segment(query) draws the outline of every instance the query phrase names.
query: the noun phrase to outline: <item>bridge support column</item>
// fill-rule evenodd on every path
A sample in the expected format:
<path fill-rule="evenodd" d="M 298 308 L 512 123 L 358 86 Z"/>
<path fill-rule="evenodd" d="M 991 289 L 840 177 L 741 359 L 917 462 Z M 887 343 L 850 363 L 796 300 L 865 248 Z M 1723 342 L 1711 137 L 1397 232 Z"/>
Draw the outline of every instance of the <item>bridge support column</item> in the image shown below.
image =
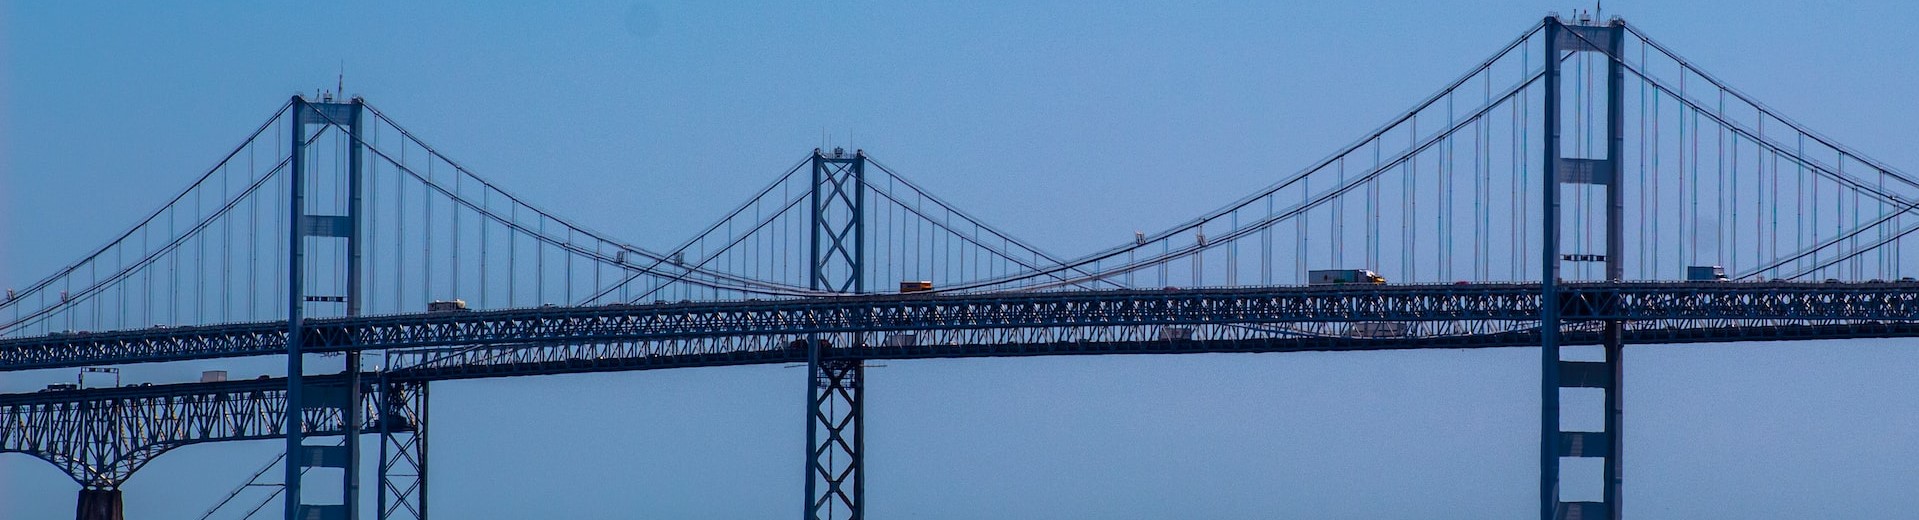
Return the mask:
<path fill-rule="evenodd" d="M 427 516 L 427 448 L 428 388 L 426 384 L 408 385 L 383 382 L 377 423 L 372 426 L 379 435 L 378 483 L 376 513 L 379 520 L 405 519 L 410 520 L 425 520 Z"/>
<path fill-rule="evenodd" d="M 808 373 L 806 493 L 805 520 L 840 519 L 857 520 L 863 518 L 862 403 L 863 360 L 828 357 L 829 344 L 814 334 L 803 340 L 808 353 Z M 857 149 L 850 155 L 837 148 L 830 153 L 815 149 L 812 164 L 809 288 L 828 292 L 860 294 L 865 292 L 865 154 Z M 852 342 L 856 347 L 860 342 L 857 333 Z"/>
<path fill-rule="evenodd" d="M 863 409 L 862 398 L 864 361 L 856 359 L 838 359 L 820 360 L 816 355 L 810 363 L 807 489 L 806 520 L 858 520 L 863 518 Z"/>
<path fill-rule="evenodd" d="M 76 520 L 124 520 L 122 498 L 122 491 L 116 488 L 99 488 L 87 487 L 80 490 L 76 510 Z"/>
<path fill-rule="evenodd" d="M 1623 192 L 1624 168 L 1623 162 L 1624 139 L 1624 66 L 1620 60 L 1626 33 L 1623 21 L 1616 20 L 1605 28 L 1608 60 L 1607 99 L 1607 149 L 1610 172 L 1606 191 L 1607 259 L 1606 271 L 1608 281 L 1624 281 L 1624 196 Z M 1609 385 L 1604 390 L 1604 430 L 1610 445 L 1604 456 L 1603 483 L 1603 501 L 1606 505 L 1604 519 L 1619 520 L 1622 516 L 1623 396 L 1623 321 L 1608 321 L 1603 332 L 1604 352 Z"/>
<path fill-rule="evenodd" d="M 1543 30 L 1546 55 L 1544 86 L 1545 165 L 1541 324 L 1542 364 L 1542 400 L 1540 454 L 1541 520 L 1618 520 L 1621 515 L 1622 481 L 1622 409 L 1620 388 L 1623 375 L 1623 322 L 1604 322 L 1602 361 L 1563 359 L 1558 339 L 1564 313 L 1574 309 L 1605 314 L 1612 303 L 1581 302 L 1575 306 L 1559 296 L 1562 262 L 1604 262 L 1604 279 L 1611 281 L 1623 280 L 1623 161 L 1623 67 L 1619 60 L 1625 34 L 1623 22 L 1615 20 L 1608 25 L 1563 25 L 1557 18 L 1547 17 Z M 1602 53 L 1609 61 L 1606 100 L 1606 143 L 1603 156 L 1567 157 L 1560 146 L 1562 133 L 1560 63 L 1568 55 L 1583 52 Z M 1602 256 L 1583 251 L 1563 255 L 1559 244 L 1561 188 L 1566 184 L 1604 185 L 1607 248 Z M 1562 422 L 1561 394 L 1595 388 L 1603 393 L 1603 428 L 1599 431 L 1565 431 Z M 1570 493 L 1560 485 L 1566 463 L 1584 459 L 1600 459 L 1598 492 Z"/>

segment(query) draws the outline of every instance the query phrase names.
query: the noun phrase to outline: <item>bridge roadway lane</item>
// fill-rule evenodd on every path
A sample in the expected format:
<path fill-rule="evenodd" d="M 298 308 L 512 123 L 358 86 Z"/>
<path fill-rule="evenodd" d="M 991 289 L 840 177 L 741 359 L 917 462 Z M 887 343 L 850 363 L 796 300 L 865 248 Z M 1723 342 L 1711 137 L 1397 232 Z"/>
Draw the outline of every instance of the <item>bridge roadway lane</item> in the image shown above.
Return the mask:
<path fill-rule="evenodd" d="M 1539 308 L 1535 285 L 1486 285 L 1216 289 L 939 296 L 867 296 L 810 300 L 538 309 L 317 320 L 316 329 L 329 340 L 312 344 L 318 349 L 401 348 L 386 376 L 410 395 L 429 381 L 705 366 L 805 362 L 806 349 L 791 342 L 809 332 L 836 342 L 830 356 L 869 359 L 1518 347 L 1537 345 L 1537 323 L 1526 319 Z M 0 452 L 26 452 L 57 463 L 78 481 L 118 481 L 161 452 L 187 444 L 278 437 L 284 406 L 285 379 L 265 379 L 0 395 Z M 1587 321 L 1566 326 L 1566 344 L 1597 344 L 1597 319 L 1634 317 L 1625 339 L 1634 344 L 1919 336 L 1912 284 L 1595 284 L 1575 286 L 1561 303 L 1567 314 Z M 6 349 L 92 348 L 44 358 L 43 366 L 87 363 L 119 348 L 120 360 L 185 359 L 278 353 L 278 343 L 221 352 L 205 348 L 245 337 L 274 338 L 269 323 L 134 331 L 10 340 Z M 1307 334 L 1283 325 L 1409 322 L 1408 335 Z M 109 432 L 144 431 L 154 435 L 113 438 L 114 442 L 81 442 L 67 426 L 85 423 Z M 366 401 L 356 408 L 377 425 L 378 374 L 367 374 Z M 315 432 L 337 432 L 338 414 L 310 417 Z M 318 375 L 309 384 L 339 385 L 340 375 Z M 849 338 L 873 331 L 871 343 L 855 344 Z M 1463 326 L 1481 322 L 1504 323 L 1498 327 Z M 170 357 L 140 348 L 187 354 Z M 449 334 L 469 334 L 457 345 Z"/>
<path fill-rule="evenodd" d="M 177 447 L 200 443 L 280 438 L 284 424 L 286 379 L 264 377 L 246 380 L 7 394 L 0 394 L 0 453 L 22 452 L 50 461 L 82 484 L 107 485 L 122 482 L 153 457 Z M 388 425 L 398 431 L 411 431 L 424 388 L 429 381 L 706 366 L 805 362 L 805 351 L 794 347 L 724 356 L 704 354 L 665 355 L 603 347 L 587 351 L 503 345 L 478 348 L 433 348 L 413 350 L 414 363 L 387 374 L 393 386 L 382 386 L 379 374 L 364 373 L 364 400 L 358 408 L 370 432 L 379 429 L 383 418 L 377 410 L 385 392 L 401 392 L 410 405 L 401 405 Z M 1475 336 L 1377 338 L 1303 337 L 1232 340 L 1186 339 L 1015 345 L 902 345 L 842 348 L 837 352 L 850 357 L 896 359 L 995 356 L 1259 352 L 1506 347 L 1537 345 L 1536 329 Z M 1919 336 L 1919 324 L 1908 323 L 1741 326 L 1731 328 L 1747 337 L 1774 340 L 1874 336 Z M 1725 329 L 1636 329 L 1625 334 L 1629 344 L 1728 341 Z M 310 410 L 307 429 L 311 435 L 337 435 L 341 430 L 339 414 Z M 1593 330 L 1570 330 L 1564 338 L 1568 344 L 1597 344 L 1600 336 Z M 316 387 L 343 386 L 345 379 L 341 374 L 309 375 L 308 384 Z"/>
<path fill-rule="evenodd" d="M 794 362 L 793 340 L 815 333 L 835 342 L 832 355 L 889 358 L 1034 355 L 1088 353 L 1210 352 L 1519 346 L 1530 344 L 1540 308 L 1539 284 L 1468 284 L 1127 290 L 941 295 L 870 295 L 789 300 L 565 307 L 311 319 L 304 349 L 309 352 L 462 347 L 459 358 L 517 352 L 515 363 L 546 363 L 562 357 L 645 357 L 655 362 L 621 369 Z M 1919 283 L 1649 283 L 1569 283 L 1562 288 L 1561 311 L 1568 321 L 1626 320 L 1633 342 L 1741 341 L 1912 336 L 1919 330 Z M 47 335 L 0 340 L 0 372 L 52 368 L 284 354 L 283 321 Z M 453 361 L 442 354 L 416 354 L 412 365 L 446 368 Z M 1575 335 L 1591 325 L 1568 326 Z"/>

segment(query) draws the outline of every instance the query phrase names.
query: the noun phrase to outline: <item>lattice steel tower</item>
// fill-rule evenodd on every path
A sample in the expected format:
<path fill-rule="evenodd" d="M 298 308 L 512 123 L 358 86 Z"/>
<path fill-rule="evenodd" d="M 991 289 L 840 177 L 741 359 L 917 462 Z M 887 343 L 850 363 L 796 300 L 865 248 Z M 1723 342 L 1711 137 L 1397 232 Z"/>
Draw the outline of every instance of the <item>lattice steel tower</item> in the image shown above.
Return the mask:
<path fill-rule="evenodd" d="M 835 347 L 814 333 L 806 341 L 808 365 L 806 496 L 805 515 L 806 520 L 863 518 L 863 426 L 862 399 L 863 359 L 834 354 Z M 812 173 L 809 286 L 813 290 L 855 294 L 865 292 L 865 153 L 856 150 L 850 155 L 837 148 L 829 153 L 816 149 L 811 160 Z M 857 346 L 864 340 L 861 334 L 849 334 L 851 346 Z"/>

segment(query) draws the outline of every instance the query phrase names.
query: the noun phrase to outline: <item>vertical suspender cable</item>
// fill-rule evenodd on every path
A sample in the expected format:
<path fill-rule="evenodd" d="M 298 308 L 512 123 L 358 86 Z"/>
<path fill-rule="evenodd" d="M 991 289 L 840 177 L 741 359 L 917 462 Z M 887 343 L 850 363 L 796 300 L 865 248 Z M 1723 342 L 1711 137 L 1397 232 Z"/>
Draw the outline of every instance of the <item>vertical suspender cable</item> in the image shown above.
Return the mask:
<path fill-rule="evenodd" d="M 1261 273 L 1261 285 L 1270 285 L 1274 283 L 1272 276 L 1273 246 L 1272 225 L 1268 224 L 1262 228 L 1261 233 L 1262 248 L 1260 257 Z M 1265 198 L 1267 205 L 1266 215 L 1270 217 L 1274 212 L 1274 195 L 1268 194 Z M 1138 248 L 1136 247 L 1128 250 L 1128 264 L 1134 264 L 1134 255 Z"/>
<path fill-rule="evenodd" d="M 1475 274 L 1478 281 L 1487 281 L 1490 277 L 1490 232 L 1490 212 L 1487 204 L 1491 196 L 1490 176 L 1491 164 L 1491 127 L 1483 116 L 1475 116 L 1475 124 L 1477 128 L 1477 147 L 1474 159 L 1476 173 L 1474 205 L 1477 221 L 1474 236 L 1475 248 L 1477 252 L 1474 256 L 1477 268 Z M 1492 105 L 1491 74 L 1484 75 L 1484 105 Z"/>
<path fill-rule="evenodd" d="M 1817 191 L 1816 180 L 1812 191 L 1810 203 L 1806 203 L 1808 193 L 1806 189 L 1805 166 L 1803 161 L 1804 153 L 1804 133 L 1797 133 L 1797 153 L 1792 159 L 1797 167 L 1798 175 L 1798 192 L 1795 198 L 1800 211 L 1798 212 L 1795 241 L 1795 250 L 1802 250 L 1806 247 L 1805 214 L 1810 211 L 1815 228 L 1817 224 Z M 1813 265 L 1818 265 L 1818 251 L 1814 250 L 1811 256 Z M 1805 272 L 1805 264 L 1803 260 L 1797 264 L 1798 271 Z M 1808 204 L 1812 208 L 1805 208 Z"/>
<path fill-rule="evenodd" d="M 1519 146 L 1515 153 L 1519 169 L 1519 182 L 1515 189 L 1515 198 L 1519 201 L 1521 218 L 1519 222 L 1528 223 L 1533 221 L 1530 215 L 1530 197 L 1519 196 L 1530 183 L 1529 177 L 1531 160 L 1530 128 L 1531 124 L 1530 100 L 1532 96 L 1520 96 L 1519 120 L 1515 124 L 1519 134 Z M 1526 233 L 1528 227 L 1524 224 L 1515 226 L 1519 246 L 1515 251 L 1518 261 L 1517 279 L 1523 279 L 1530 270 L 1530 260 L 1526 253 L 1530 251 L 1530 233 Z M 1521 72 L 1522 76 L 1530 74 L 1530 45 L 1521 45 L 1522 61 Z"/>
<path fill-rule="evenodd" d="M 477 300 L 481 306 L 491 307 L 488 303 L 488 282 L 490 277 L 487 263 L 489 235 L 491 224 L 491 219 L 479 218 L 480 238 L 480 246 L 478 250 L 479 260 L 479 296 Z M 491 188 L 482 184 L 480 205 L 488 212 L 493 212 L 490 201 Z M 623 255 L 616 254 L 616 258 L 623 258 Z"/>
<path fill-rule="evenodd" d="M 1414 151 L 1402 164 L 1403 175 L 1402 204 L 1402 213 L 1401 272 L 1405 273 L 1408 281 L 1417 281 L 1416 266 L 1412 261 L 1417 249 L 1417 232 L 1415 226 L 1417 211 L 1417 201 L 1416 192 L 1418 169 L 1418 152 Z M 1408 150 L 1417 150 L 1418 134 L 1418 115 L 1409 118 Z M 1305 273 L 1301 270 L 1302 282 Z"/>
<path fill-rule="evenodd" d="M 1728 212 L 1727 200 L 1728 200 L 1726 176 L 1728 170 L 1726 165 L 1728 148 L 1724 122 L 1716 125 L 1718 140 L 1715 152 L 1717 171 L 1717 199 L 1716 212 L 1725 217 Z M 1737 222 L 1736 196 L 1732 199 L 1735 203 L 1730 210 L 1730 220 L 1721 220 L 1715 227 L 1717 231 L 1715 242 L 1719 252 L 1720 262 L 1725 262 L 1727 266 L 1736 272 L 1738 256 L 1736 250 L 1730 248 L 1726 241 L 1729 239 L 1736 243 L 1736 237 L 1726 237 L 1726 222 Z M 1725 108 L 1725 92 L 1722 87 L 1718 92 L 1718 102 L 1717 115 L 1723 118 L 1728 117 Z"/>
<path fill-rule="evenodd" d="M 544 240 L 536 240 L 535 245 L 536 271 L 534 301 L 530 304 L 537 305 L 545 301 L 549 297 L 545 292 L 544 281 L 547 273 L 544 267 L 546 244 Z M 547 217 L 542 214 L 535 217 L 538 219 L 537 232 L 539 236 L 546 237 L 545 229 Z"/>
<path fill-rule="evenodd" d="M 1508 141 L 1509 151 L 1507 159 L 1515 177 L 1523 167 L 1522 148 L 1518 141 L 1521 131 L 1521 109 L 1524 95 L 1521 100 L 1514 101 L 1508 110 L 1510 115 Z M 1508 230 L 1508 267 L 1507 280 L 1521 280 L 1518 257 L 1524 249 L 1516 246 L 1521 243 L 1518 238 L 1529 219 L 1522 213 L 1516 212 L 1515 218 L 1509 221 Z M 1513 182 L 1509 179 L 1508 188 L 1509 194 L 1508 198 L 1514 205 L 1514 210 L 1518 210 L 1524 203 L 1520 194 L 1523 181 Z M 1520 71 L 1525 72 L 1523 64 Z"/>
<path fill-rule="evenodd" d="M 1731 162 L 1730 168 L 1732 180 L 1729 184 L 1725 178 L 1721 180 L 1722 192 L 1731 190 L 1725 195 L 1729 200 L 1731 215 L 1725 228 L 1728 228 L 1730 245 L 1724 249 L 1727 253 L 1729 270 L 1737 272 L 1740 264 L 1740 252 L 1738 227 L 1740 223 L 1739 216 L 1739 191 L 1741 187 L 1739 171 L 1739 135 L 1735 133 L 1730 138 L 1730 148 L 1722 157 L 1729 157 Z M 1721 90 L 1721 117 L 1728 117 L 1723 105 L 1724 91 Z M 1724 133 L 1724 123 L 1720 131 Z"/>
<path fill-rule="evenodd" d="M 1686 145 L 1688 132 L 1686 115 L 1688 110 L 1685 100 L 1685 84 L 1686 72 L 1682 70 L 1680 76 L 1680 92 L 1676 98 L 1678 114 L 1679 138 L 1676 146 L 1678 153 L 1678 164 L 1676 168 L 1679 192 L 1680 214 L 1680 248 L 1679 255 L 1682 265 L 1690 265 L 1694 258 L 1688 254 L 1694 250 L 1688 247 L 1688 243 L 1696 247 L 1696 220 L 1687 216 L 1696 217 L 1697 211 L 1696 204 L 1687 211 L 1688 150 Z"/>
<path fill-rule="evenodd" d="M 433 231 L 436 226 L 433 223 L 432 204 L 434 197 L 431 187 L 436 184 L 434 170 L 435 161 L 430 153 L 426 159 L 426 167 L 427 173 L 425 177 L 422 199 L 423 208 L 422 213 L 422 228 L 424 235 L 424 256 L 422 274 L 422 303 L 437 299 L 433 289 L 431 281 L 435 272 L 439 271 L 433 263 Z"/>
<path fill-rule="evenodd" d="M 1439 159 L 1437 180 L 1441 188 L 1434 192 L 1439 198 L 1434 209 L 1440 214 L 1435 222 L 1437 233 L 1435 243 L 1438 250 L 1439 265 L 1437 271 L 1438 281 L 1444 282 L 1450 278 L 1454 260 L 1453 255 L 1453 236 L 1452 222 L 1455 217 L 1453 209 L 1454 198 L 1452 173 L 1454 169 L 1455 153 L 1454 145 L 1456 141 L 1449 132 L 1441 137 L 1444 144 L 1438 150 Z M 1447 133 L 1455 122 L 1454 99 L 1457 95 L 1457 91 L 1446 94 L 1446 123 L 1440 130 Z"/>
<path fill-rule="evenodd" d="M 206 253 L 208 240 L 205 234 L 200 234 L 191 239 L 195 242 L 194 251 L 195 258 L 192 263 L 194 282 L 194 322 L 203 323 L 208 322 L 205 313 L 206 287 L 206 271 L 209 267 Z M 193 220 L 197 222 L 206 217 L 202 201 L 206 188 L 202 187 L 193 188 L 194 196 L 194 210 L 192 214 Z"/>
<path fill-rule="evenodd" d="M 1333 239 L 1333 260 L 1332 265 L 1338 268 L 1346 268 L 1343 248 L 1345 240 L 1344 223 L 1346 216 L 1344 209 L 1344 203 L 1345 197 L 1342 195 L 1335 198 L 1332 205 L 1331 231 Z M 1344 186 L 1346 179 L 1345 164 L 1347 158 L 1343 155 L 1338 159 L 1336 188 Z M 1234 212 L 1233 228 L 1237 231 L 1237 212 Z"/>
<path fill-rule="evenodd" d="M 219 279 L 221 303 L 220 320 L 229 322 L 235 321 L 231 315 L 231 308 L 233 288 L 231 284 L 233 277 L 232 261 L 233 255 L 232 250 L 233 238 L 231 218 L 222 217 L 221 243 L 222 247 L 221 257 L 222 275 Z M 230 171 L 224 162 L 221 168 L 221 192 L 223 201 L 232 196 L 229 187 Z"/>
<path fill-rule="evenodd" d="M 1381 230 L 1380 197 L 1383 183 L 1376 178 L 1367 183 L 1367 198 L 1366 269 L 1381 269 L 1380 260 L 1380 236 Z M 1374 164 L 1370 171 L 1377 172 L 1382 168 L 1382 153 L 1381 148 L 1384 142 L 1376 136 L 1371 139 L 1375 147 Z M 1271 201 L 1269 197 L 1268 215 L 1272 214 Z"/>
<path fill-rule="evenodd" d="M 1887 260 L 1891 252 L 1897 248 L 1897 243 L 1890 247 L 1882 247 L 1878 252 L 1878 263 L 1877 270 L 1880 277 L 1888 279 L 1896 278 L 1896 274 L 1888 269 Z M 1878 190 L 1883 193 L 1885 174 L 1884 170 L 1875 168 L 1876 172 L 1876 183 Z M 1887 205 L 1885 199 L 1881 198 L 1877 206 L 1876 214 L 1882 215 L 1887 212 Z M 1888 227 L 1881 225 L 1879 231 L 1879 243 L 1885 243 L 1888 232 Z M 1897 226 L 1900 224 L 1896 218 L 1892 225 Z"/>
<path fill-rule="evenodd" d="M 408 308 L 404 294 L 405 286 L 407 288 L 405 259 L 409 250 L 405 246 L 406 234 L 406 209 L 405 205 L 406 181 L 407 176 L 400 173 L 406 168 L 406 153 L 408 140 L 403 135 L 399 147 L 399 163 L 395 165 L 394 185 L 395 199 L 394 223 L 397 229 L 394 235 L 394 279 L 392 284 L 394 297 L 394 311 L 402 311 Z M 392 159 L 388 157 L 386 161 L 391 163 Z"/>
<path fill-rule="evenodd" d="M 1296 218 L 1296 246 L 1295 253 L 1296 267 L 1295 271 L 1302 281 L 1306 280 L 1308 266 L 1307 257 L 1310 251 L 1310 245 L 1308 239 L 1310 227 L 1310 210 L 1300 213 Z M 1309 175 L 1302 180 L 1301 199 L 1303 205 L 1309 199 L 1311 192 L 1311 176 Z"/>
<path fill-rule="evenodd" d="M 1691 139 L 1688 145 L 1690 147 L 1688 167 L 1688 177 L 1691 184 L 1690 188 L 1692 215 L 1691 219 L 1693 231 L 1690 244 L 1692 261 L 1695 265 L 1703 261 L 1699 248 L 1700 234 L 1702 226 L 1699 213 L 1699 205 L 1700 195 L 1699 191 L 1700 163 L 1702 159 L 1699 149 L 1700 132 L 1700 111 L 1697 107 L 1689 111 L 1691 115 L 1689 135 Z"/>
<path fill-rule="evenodd" d="M 461 276 L 459 259 L 461 251 L 461 217 L 462 209 L 458 201 L 464 198 L 461 188 L 463 183 L 461 181 L 465 174 L 456 168 L 453 175 L 454 184 L 448 205 L 450 210 L 451 229 L 450 236 L 449 274 L 450 278 L 450 298 L 460 298 L 464 296 L 461 292 Z"/>
<path fill-rule="evenodd" d="M 1647 129 L 1647 81 L 1643 78 L 1638 78 L 1639 91 L 1639 118 L 1638 151 L 1639 173 L 1638 185 L 1639 193 L 1638 241 L 1641 252 L 1638 256 L 1639 264 L 1637 273 L 1640 279 L 1657 279 L 1647 273 L 1649 255 L 1644 251 L 1648 246 L 1647 230 L 1654 226 L 1653 222 L 1647 219 L 1647 210 L 1657 202 L 1648 198 L 1647 165 L 1648 134 Z M 1648 46 L 1641 43 L 1641 67 L 1646 66 Z"/>
<path fill-rule="evenodd" d="M 248 258 L 248 281 L 245 292 L 248 313 L 245 319 L 256 319 L 259 312 L 258 297 L 258 252 L 259 248 L 258 233 L 260 222 L 258 195 L 248 198 L 248 212 L 249 217 L 247 250 Z M 248 143 L 248 175 L 263 175 L 258 172 L 255 160 L 255 149 L 258 143 Z"/>

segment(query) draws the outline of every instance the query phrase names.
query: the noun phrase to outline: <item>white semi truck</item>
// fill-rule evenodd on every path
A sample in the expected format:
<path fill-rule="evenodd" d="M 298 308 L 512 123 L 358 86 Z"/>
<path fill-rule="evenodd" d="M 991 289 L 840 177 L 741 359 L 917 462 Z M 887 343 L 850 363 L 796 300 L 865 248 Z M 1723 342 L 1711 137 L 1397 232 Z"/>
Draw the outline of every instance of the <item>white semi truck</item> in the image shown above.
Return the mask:
<path fill-rule="evenodd" d="M 1343 269 L 1339 270 L 1313 270 L 1308 272 L 1308 283 L 1313 286 L 1326 285 L 1357 284 L 1384 284 L 1388 282 L 1384 277 L 1373 271 L 1365 269 Z"/>

